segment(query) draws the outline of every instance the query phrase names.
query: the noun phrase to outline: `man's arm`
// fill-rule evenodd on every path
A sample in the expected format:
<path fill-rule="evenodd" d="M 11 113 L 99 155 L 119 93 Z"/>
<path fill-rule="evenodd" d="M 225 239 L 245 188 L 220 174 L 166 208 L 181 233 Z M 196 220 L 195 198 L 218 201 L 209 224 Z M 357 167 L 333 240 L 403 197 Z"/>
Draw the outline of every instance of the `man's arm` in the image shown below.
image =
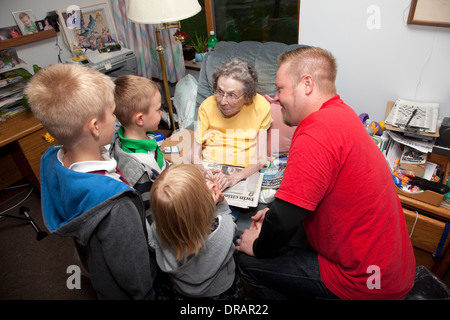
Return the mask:
<path fill-rule="evenodd" d="M 310 211 L 292 204 L 288 202 L 275 198 L 270 209 L 266 213 L 261 228 L 257 227 L 257 224 L 253 224 L 254 228 L 244 230 L 241 236 L 239 243 L 236 249 L 245 253 L 259 257 L 271 257 L 276 256 L 281 249 L 287 246 L 288 243 L 302 225 L 302 221 Z"/>

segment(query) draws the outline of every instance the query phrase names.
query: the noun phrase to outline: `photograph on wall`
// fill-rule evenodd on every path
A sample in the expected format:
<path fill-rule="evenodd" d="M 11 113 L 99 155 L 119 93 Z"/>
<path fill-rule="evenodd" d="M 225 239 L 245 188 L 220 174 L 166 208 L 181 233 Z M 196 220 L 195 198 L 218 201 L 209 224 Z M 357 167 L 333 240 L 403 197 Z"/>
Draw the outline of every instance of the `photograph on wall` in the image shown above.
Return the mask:
<path fill-rule="evenodd" d="M 14 25 L 14 26 L 0 28 L 0 40 L 5 40 L 22 36 L 20 29 L 19 30 L 18 26 Z"/>
<path fill-rule="evenodd" d="M 67 8 L 58 10 L 58 15 L 68 44 L 73 55 L 79 55 L 89 51 L 100 50 L 106 46 L 118 43 L 117 37 L 117 33 L 108 2 L 105 1 L 94 4 L 78 6 L 72 5 Z"/>
<path fill-rule="evenodd" d="M 34 33 L 38 32 L 38 29 L 36 23 L 36 19 L 31 9 L 27 9 L 29 10 L 24 10 L 20 11 L 12 12 L 14 18 L 23 35 L 33 34 Z"/>
<path fill-rule="evenodd" d="M 14 67 L 19 63 L 19 59 L 15 48 L 10 48 L 6 49 L 0 50 L 0 70 L 1 72 L 5 71 Z"/>
<path fill-rule="evenodd" d="M 42 19 L 44 20 L 39 20 L 36 22 L 37 28 L 38 26 L 38 31 L 44 31 L 54 29 L 54 27 L 50 24 L 49 19 Z"/>

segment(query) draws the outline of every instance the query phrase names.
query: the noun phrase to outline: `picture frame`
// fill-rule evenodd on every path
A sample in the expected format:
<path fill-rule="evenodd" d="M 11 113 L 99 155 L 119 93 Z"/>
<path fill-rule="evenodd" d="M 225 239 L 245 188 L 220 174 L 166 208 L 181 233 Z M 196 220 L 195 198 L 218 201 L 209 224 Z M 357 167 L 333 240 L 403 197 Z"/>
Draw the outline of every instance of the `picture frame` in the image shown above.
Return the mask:
<path fill-rule="evenodd" d="M 32 9 L 26 9 L 28 10 L 24 10 L 12 12 L 12 14 L 22 34 L 22 35 L 26 35 L 35 33 L 39 31 L 36 24 L 36 19 Z"/>
<path fill-rule="evenodd" d="M 450 0 L 412 0 L 409 15 L 407 20 L 408 24 L 425 25 L 431 26 L 446 27 L 450 27 L 450 15 L 448 14 L 450 11 Z"/>
<path fill-rule="evenodd" d="M 54 28 L 51 24 L 49 20 L 50 19 L 44 18 L 46 19 L 36 21 L 36 26 L 37 24 L 38 31 L 45 31 L 47 30 L 54 29 Z"/>
<path fill-rule="evenodd" d="M 3 28 L 0 28 L 0 40 L 5 40 L 22 36 L 22 34 L 18 26 L 16 25 L 12 26 L 6 27 Z"/>
<path fill-rule="evenodd" d="M 57 9 L 60 27 L 64 33 L 68 45 L 73 55 L 76 56 L 90 51 L 99 50 L 103 47 L 108 44 L 119 42 L 116 28 L 108 1 L 104 0 L 99 2 L 77 6 L 73 5 L 62 9 Z"/>

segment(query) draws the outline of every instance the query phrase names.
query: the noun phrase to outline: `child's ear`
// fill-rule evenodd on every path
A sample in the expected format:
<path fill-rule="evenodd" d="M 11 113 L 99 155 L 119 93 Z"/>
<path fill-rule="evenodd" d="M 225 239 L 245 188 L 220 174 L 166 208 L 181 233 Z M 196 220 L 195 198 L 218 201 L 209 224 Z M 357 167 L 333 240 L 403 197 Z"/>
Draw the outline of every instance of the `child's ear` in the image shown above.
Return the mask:
<path fill-rule="evenodd" d="M 99 132 L 98 119 L 96 118 L 92 118 L 87 125 L 89 131 L 93 136 L 98 138 L 99 136 Z"/>
<path fill-rule="evenodd" d="M 143 115 L 145 115 L 141 112 L 138 112 L 134 114 L 134 119 L 137 126 L 143 126 L 144 124 Z"/>

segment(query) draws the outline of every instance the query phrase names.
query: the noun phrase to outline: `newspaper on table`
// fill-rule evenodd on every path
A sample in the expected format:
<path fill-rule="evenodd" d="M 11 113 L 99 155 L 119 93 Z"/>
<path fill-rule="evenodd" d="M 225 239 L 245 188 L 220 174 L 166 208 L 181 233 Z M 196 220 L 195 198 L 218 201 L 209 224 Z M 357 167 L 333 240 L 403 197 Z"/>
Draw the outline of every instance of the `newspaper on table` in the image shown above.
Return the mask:
<path fill-rule="evenodd" d="M 229 205 L 243 208 L 256 207 L 259 199 L 263 177 L 263 173 L 257 172 L 249 177 L 245 179 L 240 181 L 232 187 L 226 189 L 223 193 L 226 200 Z M 203 165 L 207 170 L 214 169 L 222 170 L 224 174 L 229 175 L 240 171 L 244 169 L 243 167 L 232 166 L 220 164 L 208 163 L 203 162 Z"/>

